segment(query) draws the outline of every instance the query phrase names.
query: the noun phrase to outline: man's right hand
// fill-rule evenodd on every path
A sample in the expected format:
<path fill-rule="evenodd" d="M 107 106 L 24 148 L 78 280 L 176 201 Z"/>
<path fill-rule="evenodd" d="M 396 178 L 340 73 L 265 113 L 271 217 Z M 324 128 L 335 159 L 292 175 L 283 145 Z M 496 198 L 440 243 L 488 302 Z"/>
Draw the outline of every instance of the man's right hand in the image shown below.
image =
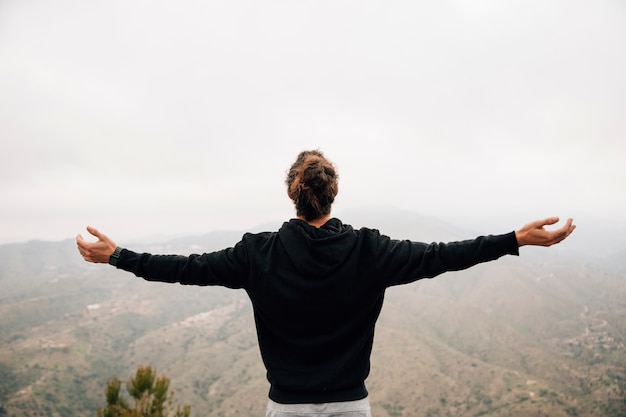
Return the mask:
<path fill-rule="evenodd" d="M 516 237 L 518 242 L 518 246 L 530 245 L 539 246 L 551 246 L 560 242 L 569 236 L 574 230 L 577 227 L 572 223 L 573 219 L 569 218 L 564 226 L 559 229 L 551 231 L 544 229 L 544 226 L 555 224 L 560 220 L 557 216 L 545 219 L 535 221 L 527 224 L 515 232 Z"/>

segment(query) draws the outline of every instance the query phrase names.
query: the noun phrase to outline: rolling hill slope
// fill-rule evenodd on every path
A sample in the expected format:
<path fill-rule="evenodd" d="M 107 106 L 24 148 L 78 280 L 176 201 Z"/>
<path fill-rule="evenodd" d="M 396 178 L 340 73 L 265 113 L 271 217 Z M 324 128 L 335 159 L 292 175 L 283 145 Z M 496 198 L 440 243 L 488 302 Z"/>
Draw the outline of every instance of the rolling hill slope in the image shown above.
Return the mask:
<path fill-rule="evenodd" d="M 524 250 L 520 258 L 510 257 L 462 271 L 388 290 L 377 331 L 368 386 L 375 416 L 626 416 L 626 278 L 623 273 L 568 254 L 565 246 L 544 250 Z M 263 416 L 268 387 L 256 342 L 251 306 L 243 291 L 150 283 L 110 267 L 84 263 L 76 252 L 73 241 L 0 245 L 0 395 L 0 416 L 94 416 L 96 407 L 104 405 L 105 382 L 115 374 L 125 380 L 140 365 L 151 365 L 171 379 L 177 402 L 192 404 L 192 416 Z M 434 219 L 388 209 L 384 216 L 364 212 L 352 215 L 355 226 L 369 218 L 386 234 L 426 241 L 470 238 L 467 232 Z M 223 231 L 132 248 L 158 253 L 187 253 L 213 250 L 234 244 L 243 233 Z"/>

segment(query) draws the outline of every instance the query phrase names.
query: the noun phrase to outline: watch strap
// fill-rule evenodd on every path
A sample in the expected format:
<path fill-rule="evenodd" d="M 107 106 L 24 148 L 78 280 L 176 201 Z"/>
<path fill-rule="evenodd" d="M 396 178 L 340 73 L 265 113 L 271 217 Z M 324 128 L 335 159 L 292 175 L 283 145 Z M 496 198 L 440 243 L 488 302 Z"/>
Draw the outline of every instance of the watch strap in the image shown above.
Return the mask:
<path fill-rule="evenodd" d="M 123 248 L 119 247 L 116 247 L 109 259 L 109 264 L 115 266 L 117 266 L 117 263 L 119 259 L 121 252 Z"/>

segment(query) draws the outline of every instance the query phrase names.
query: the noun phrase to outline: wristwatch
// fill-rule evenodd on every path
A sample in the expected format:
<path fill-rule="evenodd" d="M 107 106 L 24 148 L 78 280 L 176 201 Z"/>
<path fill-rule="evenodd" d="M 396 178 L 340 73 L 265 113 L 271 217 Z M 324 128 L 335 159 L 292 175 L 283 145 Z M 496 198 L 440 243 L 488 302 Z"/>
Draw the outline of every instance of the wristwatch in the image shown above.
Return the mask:
<path fill-rule="evenodd" d="M 109 264 L 115 266 L 117 266 L 117 263 L 119 259 L 121 252 L 123 248 L 119 247 L 116 247 L 109 259 Z"/>

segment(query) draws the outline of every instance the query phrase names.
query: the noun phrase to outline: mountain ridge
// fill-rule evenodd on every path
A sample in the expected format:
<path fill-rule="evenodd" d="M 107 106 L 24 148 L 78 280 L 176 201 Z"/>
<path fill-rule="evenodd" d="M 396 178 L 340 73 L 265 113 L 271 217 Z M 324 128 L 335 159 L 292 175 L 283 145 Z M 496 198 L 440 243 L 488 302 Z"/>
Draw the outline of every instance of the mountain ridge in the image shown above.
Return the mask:
<path fill-rule="evenodd" d="M 612 268 L 556 248 L 521 251 L 521 257 L 507 257 L 466 270 L 389 289 L 376 332 L 371 374 L 367 381 L 374 414 L 381 417 L 444 416 L 623 416 L 626 403 L 626 361 L 623 356 L 626 340 L 626 277 Z M 244 292 L 217 287 L 190 287 L 148 282 L 108 266 L 87 264 L 79 257 L 72 239 L 59 242 L 35 242 L 0 247 L 0 377 L 0 416 L 91 416 L 104 402 L 105 381 L 116 374 L 124 380 L 140 365 L 150 364 L 171 378 L 178 402 L 192 404 L 192 414 L 222 417 L 263 415 L 268 386 L 257 346 L 251 306 Z M 470 232 L 414 213 L 381 211 L 382 218 L 363 212 L 341 216 L 356 227 L 370 222 L 393 237 L 435 241 L 473 237 Z M 187 253 L 220 249 L 241 239 L 242 231 L 215 231 L 204 234 L 138 245 L 132 249 Z"/>

